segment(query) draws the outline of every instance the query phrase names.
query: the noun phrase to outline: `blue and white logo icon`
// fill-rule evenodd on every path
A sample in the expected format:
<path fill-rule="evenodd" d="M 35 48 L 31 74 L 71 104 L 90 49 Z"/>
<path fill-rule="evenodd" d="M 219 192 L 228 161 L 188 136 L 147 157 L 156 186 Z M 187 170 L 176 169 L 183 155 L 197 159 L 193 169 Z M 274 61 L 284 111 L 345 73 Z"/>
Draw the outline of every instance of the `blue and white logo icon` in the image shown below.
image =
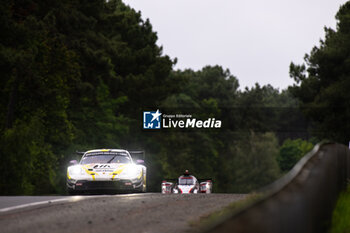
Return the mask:
<path fill-rule="evenodd" d="M 161 127 L 161 114 L 163 114 L 159 112 L 159 110 L 155 111 L 157 112 L 153 111 L 149 111 L 143 112 L 143 128 L 146 129 L 160 129 Z"/>

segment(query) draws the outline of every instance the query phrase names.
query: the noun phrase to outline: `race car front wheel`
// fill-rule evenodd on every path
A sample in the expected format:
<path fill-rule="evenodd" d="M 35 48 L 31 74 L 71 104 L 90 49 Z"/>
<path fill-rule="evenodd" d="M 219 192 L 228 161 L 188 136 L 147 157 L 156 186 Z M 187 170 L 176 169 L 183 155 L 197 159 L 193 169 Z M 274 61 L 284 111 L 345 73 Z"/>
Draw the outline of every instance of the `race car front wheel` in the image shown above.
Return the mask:
<path fill-rule="evenodd" d="M 71 188 L 67 187 L 66 190 L 67 194 L 70 195 L 78 195 L 83 193 L 80 191 L 75 190 Z"/>

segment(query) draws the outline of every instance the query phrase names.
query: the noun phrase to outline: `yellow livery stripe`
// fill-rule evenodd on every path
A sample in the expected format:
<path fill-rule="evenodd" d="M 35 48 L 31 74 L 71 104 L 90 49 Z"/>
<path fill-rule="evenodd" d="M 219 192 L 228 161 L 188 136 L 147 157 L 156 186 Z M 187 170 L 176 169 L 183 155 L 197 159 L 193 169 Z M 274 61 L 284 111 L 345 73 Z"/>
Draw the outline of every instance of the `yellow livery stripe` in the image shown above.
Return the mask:
<path fill-rule="evenodd" d="M 87 168 L 84 166 L 82 166 L 86 173 L 92 176 L 93 180 L 95 180 L 95 175 L 96 173 L 92 171 L 89 171 L 88 168 Z"/>
<path fill-rule="evenodd" d="M 138 179 L 140 179 L 142 177 L 143 173 L 143 172 L 142 170 L 137 178 Z"/>
<path fill-rule="evenodd" d="M 112 180 L 114 180 L 115 176 L 120 174 L 125 168 L 127 165 L 120 165 L 116 170 L 110 173 L 111 176 L 112 174 Z"/>

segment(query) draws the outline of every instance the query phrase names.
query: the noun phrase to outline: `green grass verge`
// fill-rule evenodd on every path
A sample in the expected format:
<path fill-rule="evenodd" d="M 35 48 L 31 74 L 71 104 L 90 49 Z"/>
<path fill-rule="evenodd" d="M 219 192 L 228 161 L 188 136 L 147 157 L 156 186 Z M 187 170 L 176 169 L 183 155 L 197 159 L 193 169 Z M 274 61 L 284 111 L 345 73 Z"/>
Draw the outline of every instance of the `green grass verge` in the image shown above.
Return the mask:
<path fill-rule="evenodd" d="M 339 198 L 337 201 L 335 208 L 333 212 L 331 226 L 329 232 L 332 233 L 350 233 L 350 185 L 349 185 L 346 191 L 340 194 Z"/>

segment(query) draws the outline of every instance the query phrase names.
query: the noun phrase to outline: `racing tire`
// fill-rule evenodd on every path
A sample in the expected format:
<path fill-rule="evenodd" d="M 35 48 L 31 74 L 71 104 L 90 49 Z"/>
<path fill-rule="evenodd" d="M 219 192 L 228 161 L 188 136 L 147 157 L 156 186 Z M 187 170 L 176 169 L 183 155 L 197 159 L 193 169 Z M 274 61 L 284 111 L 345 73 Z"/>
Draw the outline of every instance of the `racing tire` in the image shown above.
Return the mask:
<path fill-rule="evenodd" d="M 146 193 L 147 192 L 146 177 L 144 173 L 144 170 L 142 176 L 143 176 L 142 183 L 140 191 L 142 193 Z"/>
<path fill-rule="evenodd" d="M 77 195 L 81 194 L 81 192 L 74 190 L 68 187 L 66 189 L 67 194 L 70 195 Z"/>
<path fill-rule="evenodd" d="M 147 188 L 145 183 L 144 182 L 143 180 L 142 183 L 140 187 L 133 192 L 142 193 L 146 193 L 147 192 Z"/>
<path fill-rule="evenodd" d="M 140 192 L 145 193 L 147 192 L 147 187 L 145 183 L 143 183 L 142 187 L 142 191 Z"/>

